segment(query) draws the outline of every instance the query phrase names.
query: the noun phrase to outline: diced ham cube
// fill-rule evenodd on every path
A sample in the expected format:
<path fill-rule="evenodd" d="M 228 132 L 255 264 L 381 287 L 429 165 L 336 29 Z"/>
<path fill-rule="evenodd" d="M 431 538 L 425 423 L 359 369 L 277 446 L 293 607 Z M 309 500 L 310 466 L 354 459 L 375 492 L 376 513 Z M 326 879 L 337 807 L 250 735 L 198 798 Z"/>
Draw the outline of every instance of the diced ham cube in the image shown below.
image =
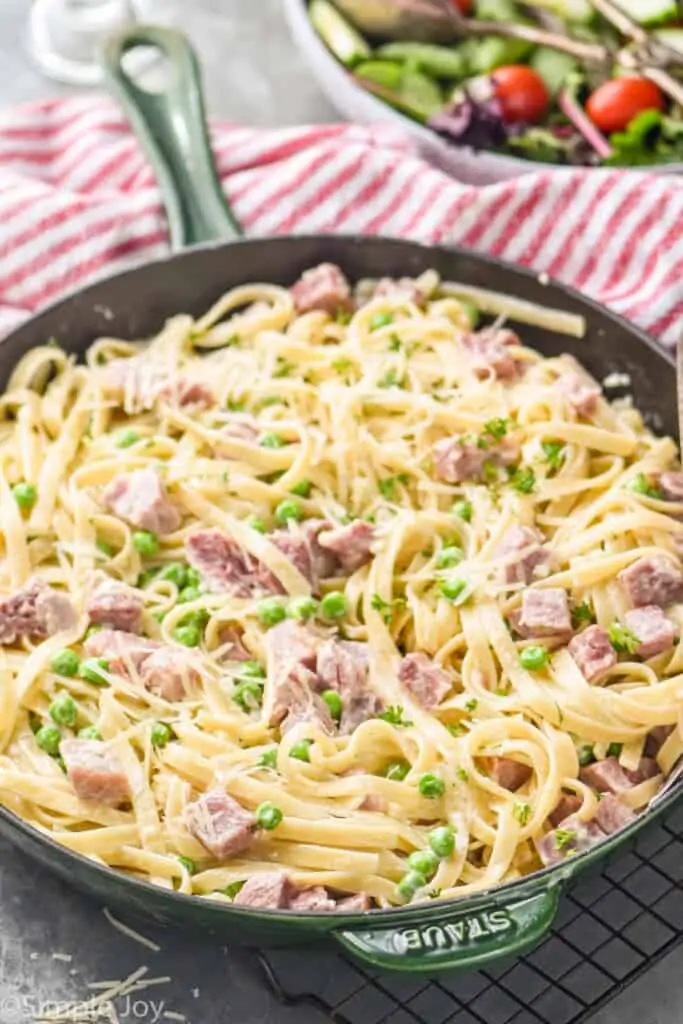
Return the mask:
<path fill-rule="evenodd" d="M 635 812 L 616 796 L 608 793 L 599 802 L 595 820 L 602 830 L 607 834 L 611 834 L 631 823 L 636 817 Z"/>
<path fill-rule="evenodd" d="M 597 410 L 599 398 L 603 395 L 599 385 L 586 375 L 571 372 L 559 377 L 558 385 L 566 400 L 581 417 L 588 418 L 592 417 Z"/>
<path fill-rule="evenodd" d="M 198 672 L 191 662 L 191 653 L 178 647 L 166 645 L 151 653 L 142 663 L 140 670 L 141 680 L 146 689 L 168 701 L 178 701 L 199 684 L 200 677 Z"/>
<path fill-rule="evenodd" d="M 679 503 L 683 502 L 683 472 L 677 471 L 669 471 L 661 474 L 658 481 L 658 486 L 662 495 L 665 500 Z"/>
<path fill-rule="evenodd" d="M 653 555 L 638 560 L 617 575 L 623 585 L 630 600 L 634 607 L 643 607 L 653 605 L 665 606 L 683 600 L 683 575 L 678 566 L 665 556 Z"/>
<path fill-rule="evenodd" d="M 583 822 L 576 818 L 571 816 L 560 823 L 559 827 L 543 836 L 536 844 L 540 858 L 545 865 L 555 864 L 563 860 L 570 854 L 575 855 L 583 852 L 606 838 L 605 834 L 596 821 Z"/>
<path fill-rule="evenodd" d="M 490 773 L 492 778 L 499 786 L 514 793 L 532 777 L 532 768 L 511 758 L 503 757 L 491 757 L 490 762 Z"/>
<path fill-rule="evenodd" d="M 215 402 L 215 397 L 207 385 L 198 381 L 172 374 L 140 356 L 114 359 L 101 369 L 100 378 L 104 391 L 120 400 L 125 400 L 126 404 L 138 410 L 151 408 L 157 399 L 163 398 L 181 406 L 194 404 L 208 406 Z"/>
<path fill-rule="evenodd" d="M 316 580 L 323 580 L 336 575 L 339 570 L 339 561 L 332 551 L 322 546 L 319 539 L 321 533 L 334 530 L 332 523 L 327 520 L 319 519 L 304 520 L 300 527 L 302 533 L 308 542 L 311 558 L 313 575 Z"/>
<path fill-rule="evenodd" d="M 328 894 L 326 889 L 321 886 L 316 886 L 298 890 L 290 898 L 286 908 L 298 912 L 332 912 L 336 910 L 336 903 Z"/>
<path fill-rule="evenodd" d="M 608 757 L 601 761 L 596 762 L 581 769 L 580 778 L 587 784 L 599 792 L 618 794 L 636 786 L 642 782 L 659 774 L 659 769 L 655 760 L 645 757 L 641 759 L 638 768 L 634 771 L 622 768 L 617 757 Z"/>
<path fill-rule="evenodd" d="M 313 588 L 317 589 L 318 580 L 315 571 L 314 562 L 310 543 L 305 533 L 298 527 L 276 531 L 269 536 L 269 540 L 281 551 L 303 577 L 308 580 Z"/>
<path fill-rule="evenodd" d="M 335 909 L 337 913 L 363 913 L 373 909 L 373 902 L 369 894 L 362 892 L 342 898 L 337 901 Z"/>
<path fill-rule="evenodd" d="M 14 594 L 0 601 L 0 645 L 14 644 L 18 639 L 31 636 L 43 638 L 74 627 L 77 621 L 76 614 L 68 597 L 63 593 L 49 586 L 41 579 L 36 577 L 32 579 L 21 589 Z"/>
<path fill-rule="evenodd" d="M 131 633 L 140 633 L 142 626 L 143 599 L 134 589 L 119 581 L 108 579 L 99 585 L 90 598 L 87 607 L 88 616 L 92 623 L 109 627 L 113 629 Z"/>
<path fill-rule="evenodd" d="M 162 646 L 159 642 L 140 637 L 136 635 L 117 630 L 103 629 L 88 636 L 84 644 L 86 654 L 90 657 L 104 658 L 109 662 L 110 671 L 114 674 L 128 677 L 139 672 L 145 660 L 154 652 L 159 650 Z"/>
<path fill-rule="evenodd" d="M 351 290 L 348 281 L 339 267 L 330 263 L 324 263 L 305 272 L 293 286 L 291 290 L 297 312 L 301 314 L 315 310 L 319 310 L 334 316 L 339 312 L 352 310 Z"/>
<path fill-rule="evenodd" d="M 374 289 L 372 297 L 375 298 L 387 297 L 401 299 L 405 301 L 413 303 L 419 306 L 425 302 L 425 296 L 416 283 L 414 279 L 404 277 L 400 279 L 388 278 L 384 278 L 378 281 Z"/>
<path fill-rule="evenodd" d="M 125 520 L 135 527 L 161 535 L 175 531 L 181 523 L 181 515 L 178 509 L 168 496 L 164 485 L 156 471 L 150 467 L 116 477 L 104 490 L 103 497 L 105 503 L 115 515 Z"/>
<path fill-rule="evenodd" d="M 569 643 L 569 652 L 588 682 L 591 683 L 607 671 L 615 666 L 617 662 L 617 655 L 610 642 L 608 633 L 598 625 L 591 625 Z"/>
<path fill-rule="evenodd" d="M 356 520 L 349 524 L 334 529 L 321 531 L 318 536 L 318 542 L 322 548 L 332 553 L 346 574 L 352 574 L 372 560 L 373 555 L 372 548 L 375 538 L 375 533 L 371 524 L 361 520 Z"/>
<path fill-rule="evenodd" d="M 130 798 L 130 790 L 128 780 L 118 758 L 108 748 L 106 744 L 98 740 L 64 739 L 60 745 L 60 754 L 64 761 L 69 779 L 77 795 L 80 799 L 116 807 L 128 802 Z"/>
<path fill-rule="evenodd" d="M 503 563 L 500 570 L 502 579 L 508 583 L 530 583 L 536 578 L 541 578 L 548 575 L 553 565 L 553 554 L 543 546 L 543 536 L 535 529 L 516 524 L 510 527 L 493 553 L 495 558 Z"/>
<path fill-rule="evenodd" d="M 632 632 L 639 642 L 636 652 L 638 656 L 647 659 L 672 648 L 677 635 L 674 623 L 667 617 L 659 606 L 653 605 L 634 609 L 626 613 L 624 617 L 626 628 Z"/>
<path fill-rule="evenodd" d="M 435 472 L 437 479 L 450 484 L 455 484 L 470 480 L 481 480 L 484 470 L 484 466 L 491 458 L 491 450 L 478 448 L 476 441 L 462 440 L 452 437 L 443 439 L 436 443 L 433 449 L 436 461 Z"/>
<path fill-rule="evenodd" d="M 510 347 L 522 345 L 520 339 L 512 330 L 487 328 L 478 332 L 474 332 L 465 336 L 462 342 L 472 358 L 473 371 L 479 379 L 484 380 L 492 377 L 506 382 L 513 381 L 521 374 L 524 364 L 510 352 Z"/>
<path fill-rule="evenodd" d="M 157 391 L 156 397 L 176 405 L 183 407 L 187 406 L 208 407 L 215 404 L 215 396 L 209 387 L 201 381 L 177 377 L 166 381 Z"/>
<path fill-rule="evenodd" d="M 229 593 L 236 597 L 249 597 L 262 592 L 283 593 L 283 589 L 276 578 L 246 552 L 233 540 L 215 529 L 205 529 L 192 534 L 186 541 L 187 562 L 201 574 L 203 584 L 211 591 Z"/>
<path fill-rule="evenodd" d="M 290 899 L 295 890 L 287 874 L 281 871 L 256 874 L 250 877 L 232 902 L 236 905 L 274 909 L 285 909 L 289 904 Z"/>
<path fill-rule="evenodd" d="M 333 639 L 322 644 L 318 652 L 317 669 L 319 686 L 323 689 L 333 689 L 339 692 L 343 706 L 339 727 L 341 734 L 350 734 L 363 722 L 377 715 L 383 707 L 378 696 L 369 689 L 368 681 L 369 671 L 369 658 L 368 645 L 360 642 L 338 641 Z"/>
<path fill-rule="evenodd" d="M 560 588 L 549 588 L 545 589 L 531 589 L 523 591 L 521 611 L 518 621 L 518 631 L 524 638 L 536 638 L 549 637 L 568 638 L 572 632 L 571 619 L 566 591 Z"/>
<path fill-rule="evenodd" d="M 252 660 L 252 655 L 243 643 L 243 632 L 234 626 L 226 626 L 219 632 L 219 640 L 222 647 L 226 647 L 225 651 L 222 655 L 222 661 L 232 662 L 240 662 Z"/>
<path fill-rule="evenodd" d="M 445 671 L 422 652 L 415 652 L 405 656 L 399 665 L 398 676 L 400 681 L 423 708 L 430 710 L 438 706 L 452 688 L 452 681 Z"/>
<path fill-rule="evenodd" d="M 267 659 L 267 680 L 264 701 L 264 712 L 270 725 L 279 725 L 283 734 L 298 724 L 303 722 L 315 725 L 324 733 L 332 735 L 336 730 L 327 705 L 316 692 L 319 686 L 319 681 L 315 671 L 319 638 L 308 629 L 289 619 L 271 628 L 266 637 Z"/>
<path fill-rule="evenodd" d="M 676 727 L 674 726 L 657 726 L 650 730 L 646 739 L 644 750 L 645 757 L 656 758 L 661 748 L 672 733 Z"/>
<path fill-rule="evenodd" d="M 218 860 L 228 859 L 246 850 L 253 843 L 256 820 L 253 814 L 245 809 L 233 798 L 220 789 L 212 789 L 185 808 L 185 824 L 192 835 Z"/>
<path fill-rule="evenodd" d="M 554 809 L 548 817 L 548 821 L 555 827 L 558 827 L 562 821 L 578 812 L 582 806 L 583 802 L 582 798 L 574 794 L 562 793 L 559 800 Z"/>

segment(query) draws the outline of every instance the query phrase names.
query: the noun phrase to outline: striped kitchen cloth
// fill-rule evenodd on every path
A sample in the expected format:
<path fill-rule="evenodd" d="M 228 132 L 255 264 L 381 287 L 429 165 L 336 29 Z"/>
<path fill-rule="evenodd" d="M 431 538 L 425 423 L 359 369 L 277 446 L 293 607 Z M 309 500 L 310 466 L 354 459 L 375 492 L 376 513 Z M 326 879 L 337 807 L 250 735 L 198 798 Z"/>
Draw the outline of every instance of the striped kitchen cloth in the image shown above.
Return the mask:
<path fill-rule="evenodd" d="M 461 184 L 422 161 L 408 138 L 393 129 L 332 125 L 265 130 L 215 124 L 213 135 L 220 173 L 230 200 L 248 235 L 324 232 L 384 234 L 437 243 L 454 243 L 544 271 L 593 296 L 671 346 L 683 326 L 683 178 L 612 170 L 551 169 L 481 188 Z M 115 104 L 99 95 L 41 102 L 0 114 L 0 334 L 69 290 L 94 278 L 164 254 L 168 247 L 164 215 L 152 172 Z"/>

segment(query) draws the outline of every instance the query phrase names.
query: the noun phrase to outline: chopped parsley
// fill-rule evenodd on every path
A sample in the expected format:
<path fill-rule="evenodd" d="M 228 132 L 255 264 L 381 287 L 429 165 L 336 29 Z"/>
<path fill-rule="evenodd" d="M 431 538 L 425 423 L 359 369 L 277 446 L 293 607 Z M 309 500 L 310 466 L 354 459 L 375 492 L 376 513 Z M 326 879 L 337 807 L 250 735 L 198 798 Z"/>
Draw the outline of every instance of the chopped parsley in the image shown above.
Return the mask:
<path fill-rule="evenodd" d="M 478 700 L 474 698 L 467 701 L 465 705 L 465 709 L 466 709 L 468 713 L 472 714 L 477 709 L 478 705 Z"/>
<path fill-rule="evenodd" d="M 525 826 L 529 821 L 532 811 L 531 805 L 527 803 L 518 803 L 514 805 L 513 813 L 515 818 L 521 826 Z"/>
<path fill-rule="evenodd" d="M 340 357 L 332 361 L 332 368 L 338 373 L 343 373 L 352 368 L 353 364 L 349 358 L 345 357 Z"/>
<path fill-rule="evenodd" d="M 395 387 L 402 388 L 404 387 L 404 381 L 397 368 L 390 368 L 377 382 L 377 387 L 384 389 L 387 389 Z"/>
<path fill-rule="evenodd" d="M 469 781 L 469 774 L 467 770 L 461 767 L 458 767 L 455 773 L 457 778 L 461 781 L 465 782 Z"/>
<path fill-rule="evenodd" d="M 592 624 L 596 621 L 592 607 L 588 601 L 584 601 L 571 610 L 572 626 L 576 629 L 583 625 Z"/>
<path fill-rule="evenodd" d="M 646 475 L 642 473 L 639 473 L 625 485 L 628 490 L 634 493 L 656 499 L 662 500 L 662 493 L 657 487 L 653 485 Z"/>
<path fill-rule="evenodd" d="M 501 441 L 508 433 L 510 425 L 510 420 L 506 418 L 495 418 L 484 423 L 484 436 L 492 439 L 496 442 Z"/>
<path fill-rule="evenodd" d="M 246 880 L 238 880 L 238 881 L 231 883 L 222 890 L 223 894 L 232 900 L 234 900 L 246 883 Z"/>
<path fill-rule="evenodd" d="M 558 829 L 555 832 L 555 840 L 556 848 L 560 851 L 565 849 L 569 845 L 575 841 L 576 837 L 576 833 L 572 830 Z"/>
<path fill-rule="evenodd" d="M 530 494 L 534 491 L 536 484 L 536 478 L 534 470 L 530 467 L 523 468 L 519 467 L 513 472 L 510 478 L 510 485 L 517 491 L 522 494 Z"/>
<path fill-rule="evenodd" d="M 621 754 L 623 749 L 623 743 L 613 742 L 609 744 L 606 753 L 606 757 L 614 757 L 618 758 Z"/>
<path fill-rule="evenodd" d="M 640 642 L 634 633 L 630 630 L 614 621 L 608 628 L 608 633 L 610 642 L 617 653 L 632 655 L 635 654 Z"/>
<path fill-rule="evenodd" d="M 278 356 L 273 374 L 273 378 L 284 378 L 290 376 L 291 374 L 296 368 L 295 364 L 289 362 L 281 357 Z"/>
<path fill-rule="evenodd" d="M 371 599 L 371 608 L 380 613 L 385 624 L 389 625 L 393 616 L 394 612 L 403 609 L 406 605 L 406 599 L 401 596 L 390 601 L 383 599 L 379 594 L 375 593 Z"/>
<path fill-rule="evenodd" d="M 457 737 L 465 735 L 467 730 L 465 728 L 461 723 L 451 723 L 446 725 L 446 727 L 453 736 Z"/>
<path fill-rule="evenodd" d="M 388 326 L 394 322 L 394 316 L 390 313 L 387 312 L 376 314 L 372 319 L 369 326 L 371 331 L 377 330 L 383 327 Z"/>
<path fill-rule="evenodd" d="M 404 711 L 403 707 L 399 705 L 390 706 L 383 712 L 376 717 L 394 726 L 407 727 L 412 726 L 412 722 L 403 718 Z"/>
<path fill-rule="evenodd" d="M 392 334 L 389 340 L 388 349 L 391 352 L 399 352 L 402 348 L 402 342 L 400 338 L 396 334 Z"/>
<path fill-rule="evenodd" d="M 542 441 L 542 448 L 544 455 L 544 461 L 552 471 L 556 471 L 563 465 L 566 455 L 564 442 L 558 441 Z"/>

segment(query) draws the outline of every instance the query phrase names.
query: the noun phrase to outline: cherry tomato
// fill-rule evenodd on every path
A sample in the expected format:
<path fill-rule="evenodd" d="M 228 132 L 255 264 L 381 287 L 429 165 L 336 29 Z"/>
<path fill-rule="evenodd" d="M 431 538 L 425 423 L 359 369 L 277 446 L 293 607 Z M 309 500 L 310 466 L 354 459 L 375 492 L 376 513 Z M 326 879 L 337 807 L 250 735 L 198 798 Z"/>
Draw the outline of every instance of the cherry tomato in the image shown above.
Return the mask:
<path fill-rule="evenodd" d="M 663 110 L 665 105 L 664 96 L 660 89 L 646 78 L 638 76 L 626 76 L 607 81 L 593 92 L 588 99 L 586 106 L 586 112 L 590 118 L 601 131 L 607 134 L 624 130 L 636 116 L 646 110 Z"/>
<path fill-rule="evenodd" d="M 538 122 L 547 110 L 550 100 L 548 90 L 541 76 L 533 69 L 524 65 L 510 65 L 495 69 L 491 75 L 496 95 L 502 105 L 504 120 L 509 123 L 520 122 L 533 123 Z"/>
<path fill-rule="evenodd" d="M 465 15 L 469 14 L 472 10 L 473 4 L 473 0 L 451 0 L 451 2 L 454 6 L 458 8 L 461 14 Z"/>

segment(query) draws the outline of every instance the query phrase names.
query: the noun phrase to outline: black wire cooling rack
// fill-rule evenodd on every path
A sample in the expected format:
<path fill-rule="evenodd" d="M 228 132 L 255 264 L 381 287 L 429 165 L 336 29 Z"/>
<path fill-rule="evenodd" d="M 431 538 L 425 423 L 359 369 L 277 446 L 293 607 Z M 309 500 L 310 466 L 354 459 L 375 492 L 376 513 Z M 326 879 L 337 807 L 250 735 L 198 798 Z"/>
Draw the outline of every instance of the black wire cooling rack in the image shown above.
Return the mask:
<path fill-rule="evenodd" d="M 353 962 L 331 950 L 276 950 L 259 955 L 271 987 L 282 1001 L 314 1004 L 338 1024 L 574 1024 L 580 1024 L 683 940 L 683 804 L 679 806 L 638 840 L 634 849 L 609 865 L 604 872 L 578 884 L 564 900 L 550 937 L 528 955 L 483 971 L 455 972 L 431 980 L 413 975 L 387 974 Z"/>

